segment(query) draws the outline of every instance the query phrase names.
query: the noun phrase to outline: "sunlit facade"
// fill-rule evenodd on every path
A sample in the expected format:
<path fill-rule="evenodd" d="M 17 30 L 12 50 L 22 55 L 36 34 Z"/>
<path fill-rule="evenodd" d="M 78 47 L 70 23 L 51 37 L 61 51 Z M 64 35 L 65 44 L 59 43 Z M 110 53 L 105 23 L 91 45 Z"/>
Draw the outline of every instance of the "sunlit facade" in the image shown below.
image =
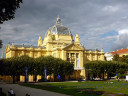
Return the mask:
<path fill-rule="evenodd" d="M 100 60 L 104 60 L 104 51 L 101 49 L 100 51 L 96 49 L 94 50 L 90 50 L 86 49 L 81 45 L 80 41 L 80 37 L 78 33 L 75 35 L 75 39 L 74 41 L 73 36 L 69 28 L 61 24 L 61 19 L 58 17 L 56 20 L 56 24 L 48 29 L 43 40 L 41 36 L 39 36 L 38 42 L 38 46 L 26 45 L 21 45 L 9 44 L 7 45 L 5 50 L 6 56 L 6 58 L 9 58 L 14 56 L 18 56 L 27 55 L 31 57 L 36 58 L 42 56 L 48 56 L 50 55 L 57 58 L 62 58 L 60 59 L 66 60 L 73 63 L 74 65 L 74 70 L 73 75 L 70 76 L 71 79 L 86 79 L 86 74 L 84 66 L 84 63 L 88 61 Z M 68 79 L 68 77 L 65 77 L 65 79 Z M 23 77 L 22 77 L 23 79 L 25 78 Z"/>

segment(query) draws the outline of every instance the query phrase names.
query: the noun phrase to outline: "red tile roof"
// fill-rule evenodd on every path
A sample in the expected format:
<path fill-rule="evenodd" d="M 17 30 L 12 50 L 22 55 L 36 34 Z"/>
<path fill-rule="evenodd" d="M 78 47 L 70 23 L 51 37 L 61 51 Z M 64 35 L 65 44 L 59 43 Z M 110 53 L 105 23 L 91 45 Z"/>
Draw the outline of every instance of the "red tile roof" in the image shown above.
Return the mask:
<path fill-rule="evenodd" d="M 111 53 L 113 55 L 117 54 L 121 54 L 128 53 L 128 49 L 121 49 L 116 51 L 110 52 L 108 52 L 108 54 Z"/>

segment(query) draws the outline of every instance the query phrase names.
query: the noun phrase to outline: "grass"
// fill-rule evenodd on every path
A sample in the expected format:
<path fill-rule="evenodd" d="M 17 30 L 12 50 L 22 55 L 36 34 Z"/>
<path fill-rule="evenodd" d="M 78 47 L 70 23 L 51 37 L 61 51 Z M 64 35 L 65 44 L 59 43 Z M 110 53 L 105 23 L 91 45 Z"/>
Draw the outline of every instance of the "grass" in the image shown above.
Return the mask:
<path fill-rule="evenodd" d="M 117 82 L 119 81 L 86 81 L 84 82 L 67 82 L 51 83 L 41 83 L 37 85 L 38 84 L 34 85 L 36 84 L 23 84 L 21 85 L 26 86 L 40 89 L 52 91 L 56 92 L 70 95 L 75 96 L 106 96 L 110 95 L 115 96 L 128 96 L 128 82 L 122 81 Z"/>

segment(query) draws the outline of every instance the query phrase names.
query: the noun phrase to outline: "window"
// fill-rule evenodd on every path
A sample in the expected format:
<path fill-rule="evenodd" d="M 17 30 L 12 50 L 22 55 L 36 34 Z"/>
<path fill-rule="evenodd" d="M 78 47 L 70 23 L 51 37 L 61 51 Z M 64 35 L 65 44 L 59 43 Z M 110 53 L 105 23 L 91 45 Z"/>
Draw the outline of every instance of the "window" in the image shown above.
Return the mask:
<path fill-rule="evenodd" d="M 76 53 L 76 58 L 79 58 L 79 53 Z"/>
<path fill-rule="evenodd" d="M 74 57 L 74 53 L 71 53 L 71 57 Z"/>
<path fill-rule="evenodd" d="M 69 53 L 66 54 L 67 58 L 69 58 Z"/>

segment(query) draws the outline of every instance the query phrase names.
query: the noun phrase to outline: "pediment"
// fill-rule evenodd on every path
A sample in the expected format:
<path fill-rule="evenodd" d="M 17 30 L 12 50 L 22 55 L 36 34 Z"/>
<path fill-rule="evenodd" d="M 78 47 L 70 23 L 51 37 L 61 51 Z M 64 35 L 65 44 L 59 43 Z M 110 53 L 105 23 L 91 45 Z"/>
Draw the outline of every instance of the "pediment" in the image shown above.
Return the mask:
<path fill-rule="evenodd" d="M 81 46 L 73 43 L 74 44 L 71 44 L 67 46 L 64 48 L 62 49 L 67 50 L 75 50 L 80 51 L 78 50 L 83 50 L 85 49 Z"/>

